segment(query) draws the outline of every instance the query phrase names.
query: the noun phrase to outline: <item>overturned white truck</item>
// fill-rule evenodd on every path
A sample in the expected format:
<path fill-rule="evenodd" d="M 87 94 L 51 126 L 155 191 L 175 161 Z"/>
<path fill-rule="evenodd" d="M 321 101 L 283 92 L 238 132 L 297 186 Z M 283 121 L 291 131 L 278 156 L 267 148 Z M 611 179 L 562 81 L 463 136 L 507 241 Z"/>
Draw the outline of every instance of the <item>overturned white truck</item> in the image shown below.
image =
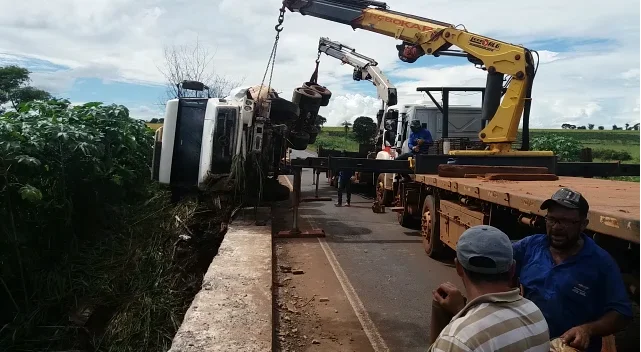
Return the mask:
<path fill-rule="evenodd" d="M 226 98 L 210 97 L 209 90 L 202 82 L 184 81 L 178 85 L 179 93 L 186 90 L 200 92 L 197 97 L 180 96 L 167 102 L 163 126 L 156 131 L 156 141 L 152 166 L 152 178 L 163 184 L 171 185 L 172 190 L 181 192 L 202 187 L 209 174 L 230 174 L 235 155 L 260 154 L 266 176 L 274 176 L 283 172 L 286 167 L 286 156 L 288 148 L 303 150 L 314 141 L 319 131 L 316 121 L 319 108 L 328 104 L 332 93 L 324 87 L 313 83 L 306 83 L 301 87 L 294 90 L 292 102 L 279 97 L 275 90 L 261 85 L 245 88 L 235 88 Z"/>

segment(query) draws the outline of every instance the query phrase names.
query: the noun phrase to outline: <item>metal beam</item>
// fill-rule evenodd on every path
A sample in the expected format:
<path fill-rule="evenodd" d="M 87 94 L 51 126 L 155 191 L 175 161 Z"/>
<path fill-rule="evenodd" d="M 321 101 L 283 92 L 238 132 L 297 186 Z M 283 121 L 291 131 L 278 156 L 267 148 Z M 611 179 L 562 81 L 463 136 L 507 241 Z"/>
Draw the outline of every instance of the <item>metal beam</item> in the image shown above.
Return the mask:
<path fill-rule="evenodd" d="M 443 115 L 444 113 L 443 107 L 436 101 L 436 100 L 433 96 L 431 92 L 430 91 L 426 91 L 427 94 L 435 105 Z"/>

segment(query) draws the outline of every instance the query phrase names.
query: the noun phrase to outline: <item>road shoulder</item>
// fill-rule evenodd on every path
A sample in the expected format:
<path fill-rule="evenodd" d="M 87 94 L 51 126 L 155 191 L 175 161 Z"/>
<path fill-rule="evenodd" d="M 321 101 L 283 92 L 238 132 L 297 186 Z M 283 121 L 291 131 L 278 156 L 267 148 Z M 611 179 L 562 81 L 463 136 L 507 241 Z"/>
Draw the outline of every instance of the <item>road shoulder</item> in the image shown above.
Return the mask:
<path fill-rule="evenodd" d="M 274 351 L 374 351 L 368 338 L 319 242 L 317 238 L 299 239 L 275 239 L 274 238 L 274 328 L 275 332 Z M 292 213 L 289 201 L 275 205 L 272 211 L 273 231 L 288 230 L 292 222 Z M 301 222 L 302 230 L 308 224 Z"/>

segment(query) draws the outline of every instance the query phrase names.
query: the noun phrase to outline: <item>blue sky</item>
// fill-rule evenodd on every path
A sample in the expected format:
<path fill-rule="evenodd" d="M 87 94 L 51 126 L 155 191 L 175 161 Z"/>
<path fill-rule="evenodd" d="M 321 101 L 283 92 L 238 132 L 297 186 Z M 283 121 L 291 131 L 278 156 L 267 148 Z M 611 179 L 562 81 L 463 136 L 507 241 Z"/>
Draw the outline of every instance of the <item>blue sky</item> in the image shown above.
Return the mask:
<path fill-rule="evenodd" d="M 0 39 L 0 64 L 19 64 L 32 70 L 33 84 L 74 102 L 100 101 L 126 105 L 134 117 L 146 119 L 162 115 L 161 103 L 165 96 L 165 81 L 158 69 L 163 66 L 163 48 L 169 45 L 191 45 L 198 38 L 200 45 L 216 53 L 210 69 L 246 85 L 260 84 L 273 39 L 279 0 L 247 0 L 243 9 L 239 9 L 233 0 L 203 1 L 135 0 L 96 0 L 91 6 L 80 0 L 59 0 L 57 4 L 40 0 L 14 4 L 25 17 L 18 19 L 8 14 L 0 14 L 0 28 L 5 35 Z M 525 46 L 541 53 L 541 65 L 534 84 L 533 125 L 539 127 L 554 127 L 564 123 L 608 125 L 639 121 L 639 2 L 627 0 L 606 4 L 596 1 L 564 1 L 541 0 L 535 4 L 496 0 L 493 6 L 511 13 L 528 13 L 524 16 L 505 16 L 499 21 L 489 21 L 478 13 L 486 10 L 485 5 L 467 0 L 434 0 L 427 3 L 417 3 L 411 0 L 389 1 L 391 9 L 465 25 L 469 31 Z M 318 38 L 324 36 L 351 46 L 361 53 L 373 57 L 398 89 L 401 104 L 429 99 L 414 90 L 419 86 L 484 86 L 484 73 L 463 58 L 425 56 L 411 65 L 397 59 L 394 39 L 305 16 L 288 12 L 279 44 L 278 60 L 272 85 L 289 98 L 289 92 L 308 79 L 313 70 Z M 362 115 L 374 116 L 380 104 L 374 87 L 369 82 L 356 82 L 351 79 L 352 69 L 323 54 L 321 60 L 319 81 L 333 91 L 334 97 L 330 105 L 321 111 L 333 124 Z M 480 96 L 462 94 L 453 98 L 455 104 L 479 105 Z M 570 24 L 566 15 L 569 11 L 579 17 Z M 574 10 L 579 3 L 586 10 L 580 14 Z M 601 23 L 610 23 L 606 31 Z M 618 37 L 609 33 L 625 33 Z"/>

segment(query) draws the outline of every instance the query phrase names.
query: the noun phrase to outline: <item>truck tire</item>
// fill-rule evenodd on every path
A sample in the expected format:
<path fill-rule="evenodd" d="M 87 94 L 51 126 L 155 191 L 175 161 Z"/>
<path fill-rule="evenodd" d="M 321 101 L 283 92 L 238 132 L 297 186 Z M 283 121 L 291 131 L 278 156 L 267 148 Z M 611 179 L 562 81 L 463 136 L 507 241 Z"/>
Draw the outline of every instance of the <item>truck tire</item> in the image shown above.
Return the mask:
<path fill-rule="evenodd" d="M 432 258 L 438 258 L 443 252 L 443 245 L 440 239 L 440 232 L 436 209 L 436 202 L 434 196 L 428 194 L 424 201 L 421 219 L 421 232 L 424 249 L 427 255 Z"/>
<path fill-rule="evenodd" d="M 322 97 L 320 93 L 315 90 L 311 88 L 303 87 L 299 87 L 294 90 L 292 98 L 292 102 L 298 105 L 301 110 L 313 111 L 317 112 L 321 105 Z"/>
<path fill-rule="evenodd" d="M 397 215 L 397 219 L 400 226 L 406 228 L 413 229 L 415 224 L 415 222 L 411 215 L 409 214 L 404 210 L 402 212 L 398 212 Z"/>
<path fill-rule="evenodd" d="M 282 98 L 272 98 L 271 100 L 270 117 L 270 121 L 277 123 L 286 123 L 294 120 L 298 118 L 300 111 L 299 107 L 294 103 Z"/>
<path fill-rule="evenodd" d="M 319 130 L 317 126 L 308 126 L 304 128 L 304 131 L 308 133 L 309 135 L 309 139 L 308 144 L 314 144 L 316 140 L 316 138 L 319 132 Z"/>
<path fill-rule="evenodd" d="M 377 201 L 382 205 L 387 206 L 385 207 L 391 206 L 393 198 L 393 192 L 384 188 L 384 180 L 385 176 L 384 174 L 380 174 L 377 179 L 376 189 L 376 193 Z"/>
<path fill-rule="evenodd" d="M 312 89 L 319 93 L 322 97 L 321 101 L 320 106 L 327 106 L 329 103 L 330 99 L 332 95 L 331 91 L 327 89 L 327 88 L 316 83 L 310 82 L 304 82 L 303 87 Z"/>
<path fill-rule="evenodd" d="M 309 143 L 309 134 L 306 132 L 303 131 L 299 132 L 290 132 L 289 136 L 288 137 L 288 143 L 289 147 L 295 150 L 305 150 L 307 147 Z"/>

